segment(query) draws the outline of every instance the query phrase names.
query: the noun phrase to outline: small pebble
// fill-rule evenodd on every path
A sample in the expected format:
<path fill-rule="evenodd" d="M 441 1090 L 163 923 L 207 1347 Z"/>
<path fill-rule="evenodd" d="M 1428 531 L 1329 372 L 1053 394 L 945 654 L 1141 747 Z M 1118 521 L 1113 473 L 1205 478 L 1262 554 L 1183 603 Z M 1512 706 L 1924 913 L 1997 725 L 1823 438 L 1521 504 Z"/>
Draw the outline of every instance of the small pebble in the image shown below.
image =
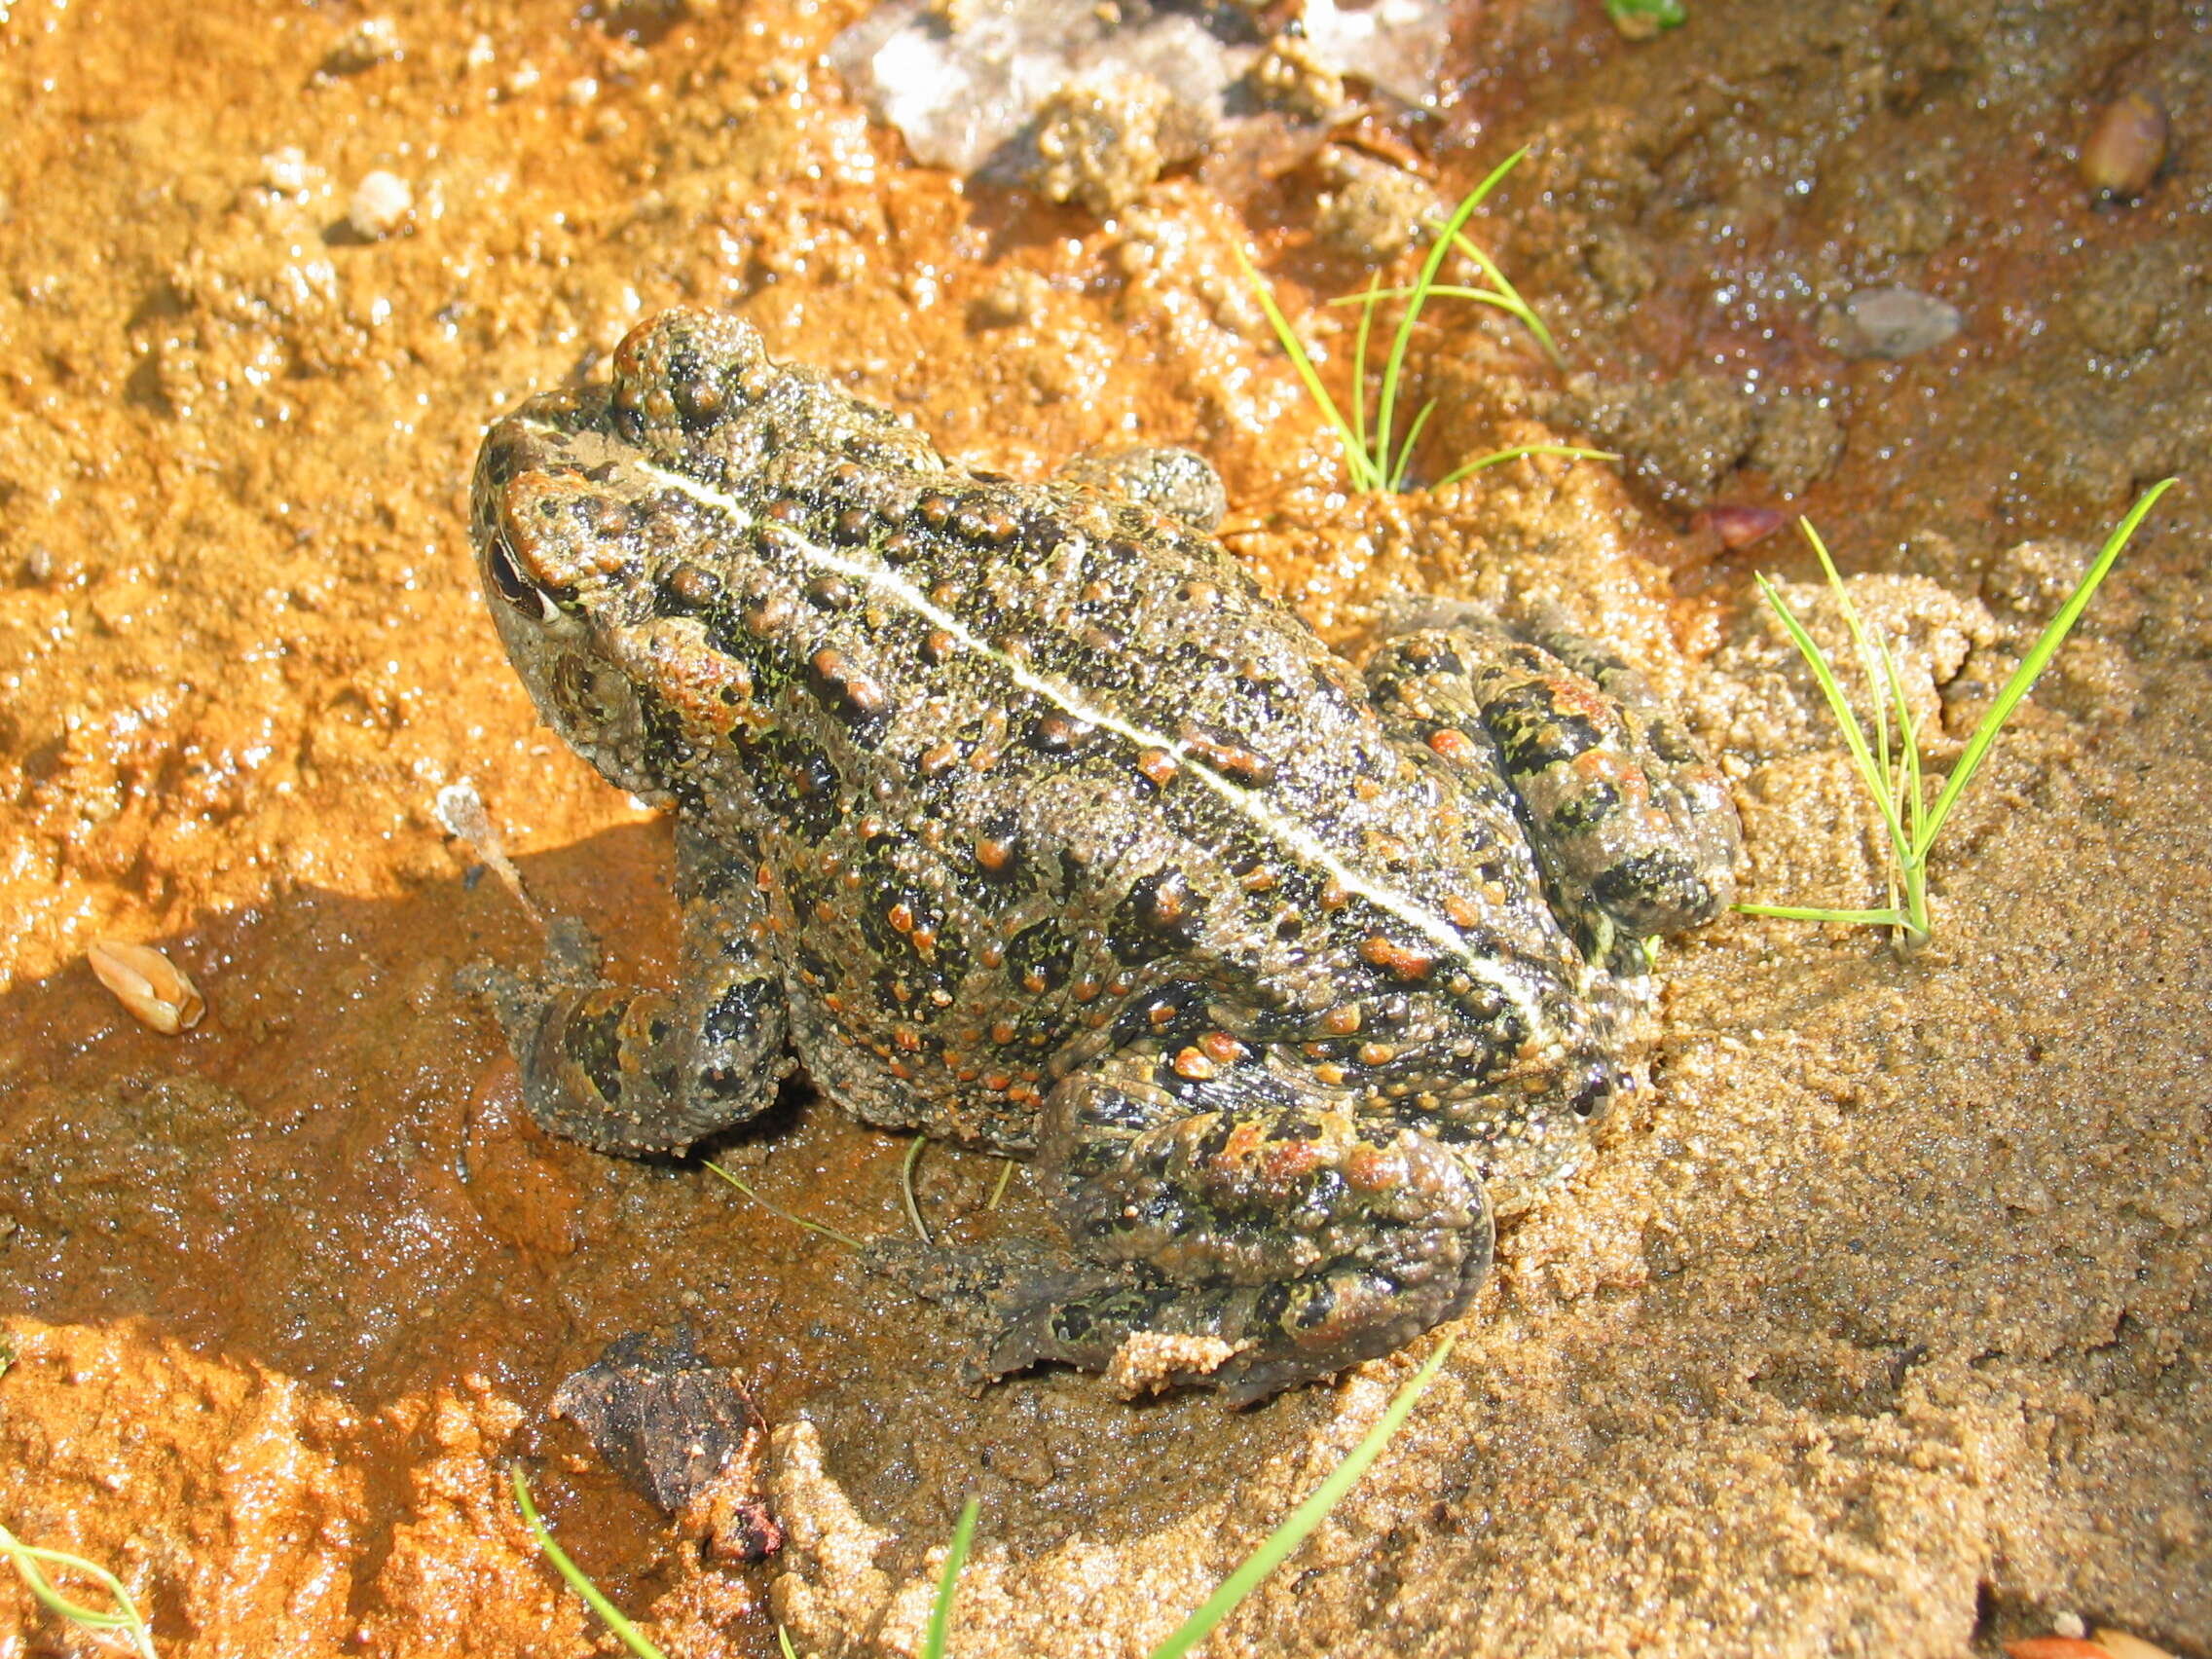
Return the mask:
<path fill-rule="evenodd" d="M 103 940 L 93 941 L 88 951 L 88 962 L 96 977 L 138 1021 L 163 1034 L 173 1035 L 197 1025 L 205 1013 L 204 1001 L 189 977 L 162 952 L 154 948 L 122 941 Z"/>
<path fill-rule="evenodd" d="M 1714 503 L 1696 516 L 1719 537 L 1724 547 L 1732 551 L 1751 546 L 1770 535 L 1788 522 L 1786 516 L 1776 509 L 1752 505 L 1726 503 Z"/>
<path fill-rule="evenodd" d="M 1009 265 L 970 303 L 969 315 L 973 326 L 986 328 L 1035 324 L 1050 294 L 1050 283 L 1041 274 L 1022 266 Z"/>
<path fill-rule="evenodd" d="M 1078 202 L 1100 217 L 1115 213 L 1134 203 L 1166 166 L 1195 155 L 1202 148 L 1206 114 L 1182 103 L 1168 87 L 1144 72 L 1082 76 L 1068 82 L 1037 106 L 1031 181 L 1054 203 Z"/>
<path fill-rule="evenodd" d="M 348 223 L 356 234 L 368 240 L 381 240 L 393 232 L 406 220 L 413 207 L 413 192 L 407 181 L 388 171 L 379 169 L 368 173 L 356 187 L 349 203 Z"/>
<path fill-rule="evenodd" d="M 2082 151 L 2079 163 L 2082 178 L 2102 201 L 2135 202 L 2150 188 L 2165 159 L 2169 135 L 2169 118 L 2160 100 L 2152 92 L 2134 89 L 2107 105 Z"/>
<path fill-rule="evenodd" d="M 361 72 L 382 62 L 402 57 L 404 50 L 395 25 L 388 18 L 371 18 L 359 22 L 342 36 L 322 64 L 325 74 L 348 75 Z"/>
<path fill-rule="evenodd" d="M 287 195 L 295 195 L 309 188 L 320 174 L 320 169 L 311 166 L 300 146 L 285 146 L 261 157 L 262 182 L 267 189 Z"/>
<path fill-rule="evenodd" d="M 1933 348 L 1954 337 L 1964 325 L 1959 310 L 1938 299 L 1902 286 L 1888 286 L 1858 291 L 1845 300 L 1828 332 L 1834 349 L 1847 357 L 1899 359 Z"/>
<path fill-rule="evenodd" d="M 1323 61 L 1304 36 L 1284 35 L 1274 37 L 1254 62 L 1247 76 L 1255 100 L 1265 107 L 1280 109 L 1297 117 L 1316 121 L 1334 120 L 1349 103 L 1343 79 Z"/>

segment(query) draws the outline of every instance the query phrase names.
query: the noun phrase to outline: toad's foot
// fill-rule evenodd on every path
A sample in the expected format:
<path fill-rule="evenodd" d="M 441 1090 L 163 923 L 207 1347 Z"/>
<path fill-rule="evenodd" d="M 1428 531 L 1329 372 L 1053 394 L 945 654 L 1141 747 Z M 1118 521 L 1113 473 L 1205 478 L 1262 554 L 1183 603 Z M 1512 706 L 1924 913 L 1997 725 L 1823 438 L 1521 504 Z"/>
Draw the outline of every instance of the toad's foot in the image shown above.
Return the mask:
<path fill-rule="evenodd" d="M 697 1139 L 746 1121 L 767 1108 L 793 1063 L 786 1043 L 786 1012 L 781 984 L 748 922 L 760 902 L 740 867 L 703 854 L 697 836 L 679 828 L 677 886 L 685 917 L 678 987 L 674 992 L 614 984 L 600 977 L 597 943 L 580 924 L 562 919 L 552 929 L 545 965 L 533 977 L 491 966 L 470 972 L 465 987 L 486 997 L 499 1016 L 522 1073 L 525 1104 L 541 1127 L 603 1152 L 628 1156 L 682 1152 Z"/>
<path fill-rule="evenodd" d="M 1542 867 L 1555 910 L 1571 923 L 1586 952 L 1629 974 L 1641 971 L 1641 940 L 1708 923 L 1732 902 L 1741 832 L 1725 779 L 1704 759 L 1639 672 L 1610 650 L 1575 634 L 1548 609 L 1510 629 L 1471 602 L 1428 600 L 1386 616 L 1365 669 L 1371 699 L 1394 729 L 1444 758 L 1474 791 L 1511 790 Z"/>
<path fill-rule="evenodd" d="M 1492 1266 L 1492 1216 L 1480 1182 L 1452 1151 L 1417 1125 L 1347 1111 L 1342 1102 L 1298 1098 L 1280 1080 L 1243 1073 L 1244 1085 L 1180 1100 L 1151 1082 L 1149 1065 L 1109 1062 L 1102 1075 L 1068 1080 L 1053 1095 L 1043 1157 L 1058 1177 L 1060 1214 L 1077 1248 L 1113 1268 L 1109 1283 L 1033 1283 L 1017 1299 L 987 1358 L 993 1375 L 1051 1359 L 1091 1369 L 1127 1368 L 1131 1341 L 1151 1345 L 1152 1358 L 1138 1367 L 1144 1386 L 1206 1381 L 1239 1404 L 1391 1350 L 1465 1308 Z"/>

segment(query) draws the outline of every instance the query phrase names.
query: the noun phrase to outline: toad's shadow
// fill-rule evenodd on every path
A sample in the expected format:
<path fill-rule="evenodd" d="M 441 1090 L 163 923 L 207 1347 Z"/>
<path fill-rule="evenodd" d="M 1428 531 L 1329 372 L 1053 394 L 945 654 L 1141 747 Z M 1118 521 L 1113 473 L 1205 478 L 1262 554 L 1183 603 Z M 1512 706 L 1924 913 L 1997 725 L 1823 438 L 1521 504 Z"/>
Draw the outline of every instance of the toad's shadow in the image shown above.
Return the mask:
<path fill-rule="evenodd" d="M 891 1281 L 861 1270 L 848 1247 L 748 1199 L 692 1160 L 608 1160 L 544 1134 L 528 1119 L 496 1021 L 455 982 L 471 960 L 534 963 L 542 940 L 507 892 L 456 860 L 455 873 L 386 901 L 300 886 L 252 910 L 210 915 L 161 946 L 200 983 L 210 1011 L 197 1030 L 169 1039 L 140 1027 L 79 962 L 0 998 L 0 1026 L 22 1035 L 0 1082 L 0 1209 L 17 1223 L 2 1257 L 18 1310 L 56 1324 L 144 1318 L 155 1328 L 333 1391 L 365 1416 L 403 1396 L 479 1373 L 534 1412 L 618 1335 L 688 1322 L 703 1351 L 745 1372 L 771 1422 L 805 1409 L 863 1505 L 895 1527 L 905 1511 L 934 1520 L 978 1483 L 1041 1539 L 1065 1530 L 1074 1513 L 1141 1530 L 1221 1488 L 1298 1419 L 1328 1410 L 1326 1391 L 1307 1391 L 1258 1414 L 1228 1414 L 1201 1392 L 1130 1407 L 1094 1379 L 1046 1372 L 973 1395 L 959 1382 L 969 1337 Z M 777 1208 L 863 1239 L 906 1231 L 900 1167 L 908 1143 L 855 1124 L 795 1080 L 765 1118 L 702 1149 Z M 675 957 L 668 827 L 630 825 L 522 862 L 534 895 L 598 931 L 616 972 L 663 980 Z M 993 1211 L 1002 1161 L 933 1147 L 917 1165 L 916 1196 L 938 1238 L 958 1241 L 1050 1226 L 1021 1170 Z M 1133 1441 L 1175 1427 L 1178 1473 L 1101 1503 L 1127 1472 Z M 522 1438 L 578 1451 L 571 1430 L 532 1419 Z"/>

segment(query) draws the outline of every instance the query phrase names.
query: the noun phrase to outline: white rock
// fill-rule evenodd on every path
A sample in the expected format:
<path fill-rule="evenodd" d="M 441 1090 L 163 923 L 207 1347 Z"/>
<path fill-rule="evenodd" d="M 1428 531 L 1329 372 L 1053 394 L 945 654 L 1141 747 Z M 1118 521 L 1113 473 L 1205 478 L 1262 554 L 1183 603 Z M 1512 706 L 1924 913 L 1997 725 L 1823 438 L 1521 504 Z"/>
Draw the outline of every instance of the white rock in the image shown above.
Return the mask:
<path fill-rule="evenodd" d="M 1900 285 L 1857 291 L 1824 319 L 1824 333 L 1834 349 L 1847 357 L 1902 358 L 1943 343 L 1961 331 L 1964 319 L 1957 309 L 1940 300 Z"/>
<path fill-rule="evenodd" d="M 349 202 L 348 222 L 354 232 L 366 240 L 380 240 L 389 235 L 407 219 L 414 205 L 413 189 L 406 180 L 388 171 L 380 169 L 371 172 L 361 179 Z"/>

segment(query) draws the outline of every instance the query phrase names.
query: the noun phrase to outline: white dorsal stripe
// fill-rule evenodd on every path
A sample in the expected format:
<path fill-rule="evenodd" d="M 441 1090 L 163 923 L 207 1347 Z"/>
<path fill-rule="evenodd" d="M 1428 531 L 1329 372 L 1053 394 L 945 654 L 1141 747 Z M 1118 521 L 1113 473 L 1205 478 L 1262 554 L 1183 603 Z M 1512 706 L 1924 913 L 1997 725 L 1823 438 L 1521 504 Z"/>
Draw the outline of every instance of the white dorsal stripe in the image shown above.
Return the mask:
<path fill-rule="evenodd" d="M 1073 718 L 1145 747 L 1160 748 L 1269 839 L 1308 866 L 1321 869 L 1339 886 L 1416 929 L 1472 976 L 1491 984 L 1515 1007 L 1535 1043 L 1547 1046 L 1551 1035 L 1533 987 L 1508 964 L 1476 954 L 1446 919 L 1409 896 L 1370 880 L 1349 866 L 1306 826 L 1270 810 L 1265 800 L 1213 770 L 1180 740 L 1137 725 L 1088 703 L 1073 688 L 1042 675 L 993 646 L 890 568 L 821 545 L 784 526 L 768 522 L 759 530 L 811 565 L 857 581 L 926 620 L 965 649 L 987 659 L 1015 683 Z M 736 531 L 754 526 L 756 517 L 737 498 L 674 469 L 639 459 L 641 470 L 728 518 Z"/>

